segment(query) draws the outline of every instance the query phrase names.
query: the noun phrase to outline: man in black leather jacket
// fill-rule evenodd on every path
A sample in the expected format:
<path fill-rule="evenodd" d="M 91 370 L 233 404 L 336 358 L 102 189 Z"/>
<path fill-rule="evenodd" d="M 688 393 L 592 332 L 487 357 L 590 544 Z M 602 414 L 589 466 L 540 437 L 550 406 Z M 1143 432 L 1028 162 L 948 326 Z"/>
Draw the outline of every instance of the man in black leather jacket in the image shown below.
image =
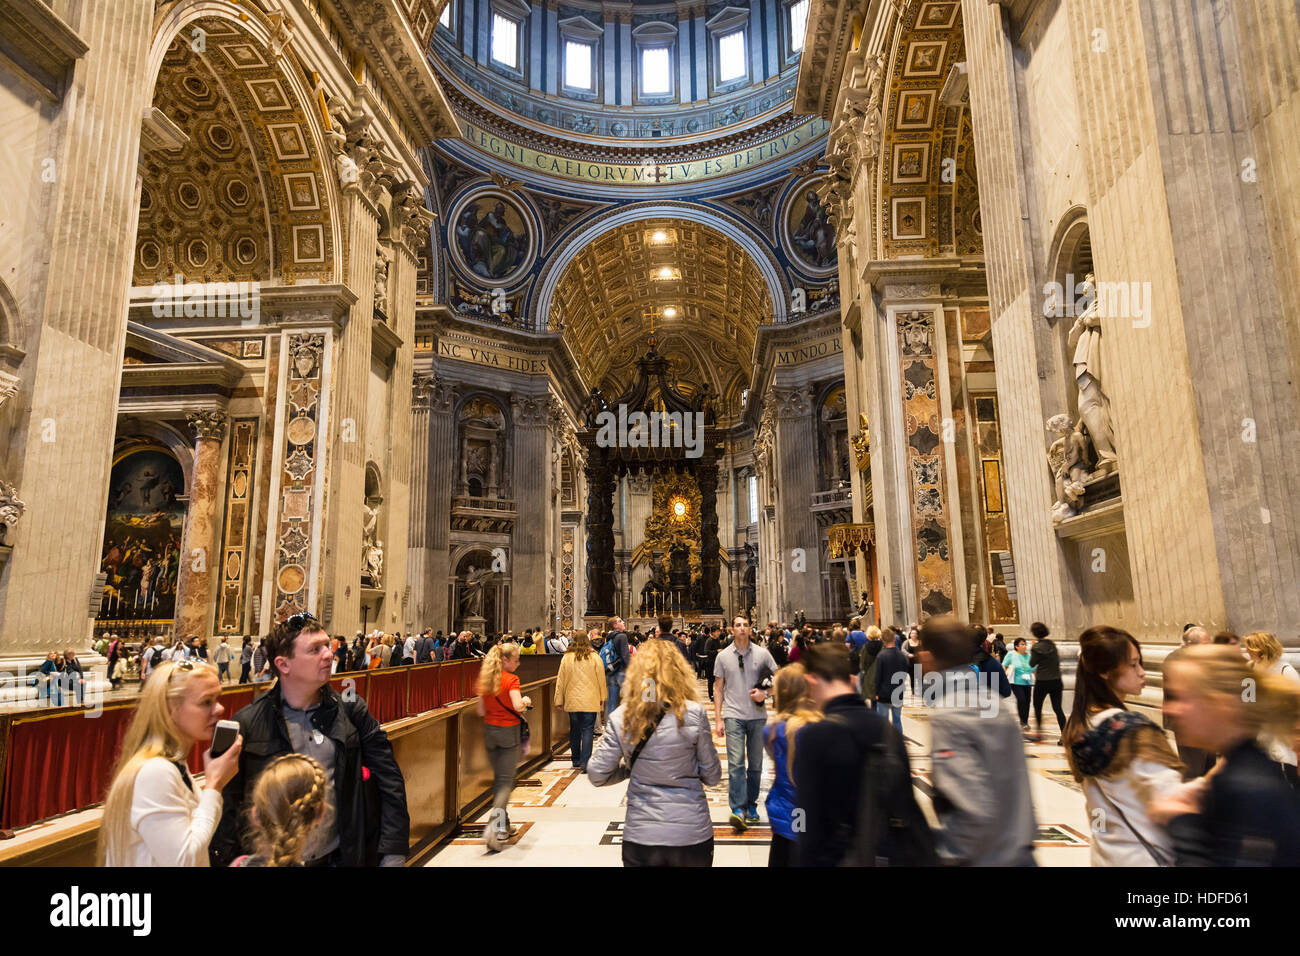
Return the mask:
<path fill-rule="evenodd" d="M 322 764 L 333 779 L 325 816 L 304 854 L 308 865 L 364 866 L 369 865 L 402 865 L 409 848 L 409 826 L 404 779 L 384 731 L 353 690 L 340 695 L 329 684 L 332 659 L 329 637 L 315 620 L 303 614 L 277 625 L 264 643 L 277 679 L 269 691 L 234 715 L 244 739 L 238 772 L 224 790 L 222 818 L 210 844 L 210 858 L 213 866 L 226 866 L 238 855 L 249 852 L 244 832 L 252 786 L 263 769 L 276 758 L 291 751 L 309 755 Z"/>

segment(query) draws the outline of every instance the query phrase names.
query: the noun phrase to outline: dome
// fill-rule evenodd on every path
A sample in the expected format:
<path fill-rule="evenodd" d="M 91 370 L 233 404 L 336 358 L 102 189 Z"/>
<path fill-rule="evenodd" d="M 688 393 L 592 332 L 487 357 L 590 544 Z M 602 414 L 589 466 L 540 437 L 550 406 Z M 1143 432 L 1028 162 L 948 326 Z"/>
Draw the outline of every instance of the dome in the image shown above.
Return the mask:
<path fill-rule="evenodd" d="M 684 142 L 732 135 L 764 125 L 791 111 L 809 0 L 761 0 L 755 5 L 636 3 L 614 7 L 580 0 L 555 7 L 531 6 L 521 0 L 499 0 L 477 5 L 449 0 L 430 46 L 430 59 L 459 114 L 477 106 L 508 117 L 535 133 L 615 146 L 657 140 Z"/>

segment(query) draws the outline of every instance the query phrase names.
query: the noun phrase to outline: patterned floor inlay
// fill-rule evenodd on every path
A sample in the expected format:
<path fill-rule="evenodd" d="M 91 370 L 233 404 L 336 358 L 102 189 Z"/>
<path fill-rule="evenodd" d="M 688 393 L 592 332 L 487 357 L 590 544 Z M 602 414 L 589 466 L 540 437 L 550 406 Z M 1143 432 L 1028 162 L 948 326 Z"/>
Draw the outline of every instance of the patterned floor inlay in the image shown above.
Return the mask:
<path fill-rule="evenodd" d="M 1069 769 L 1036 768 L 1041 775 L 1078 793 L 1083 793 L 1082 789 L 1079 783 L 1075 781 L 1074 777 Z"/>
<path fill-rule="evenodd" d="M 461 827 L 456 837 L 449 842 L 451 846 L 484 845 L 484 834 L 487 824 L 483 822 L 466 824 Z M 534 825 L 530 820 L 511 825 L 517 828 L 516 834 L 505 841 L 506 845 L 516 845 Z"/>
<path fill-rule="evenodd" d="M 1088 836 L 1075 828 L 1064 824 L 1038 824 L 1037 833 L 1034 843 L 1035 847 L 1086 847 L 1090 845 Z"/>
<path fill-rule="evenodd" d="M 574 780 L 580 776 L 580 771 L 572 768 L 548 767 L 538 771 L 536 776 L 516 781 L 515 790 L 509 803 L 510 807 L 530 808 L 551 807 Z"/>
<path fill-rule="evenodd" d="M 772 833 L 769 825 L 753 825 L 741 834 L 728 825 L 714 825 L 714 840 L 715 846 L 743 845 L 748 846 L 770 846 Z M 622 844 L 623 821 L 611 821 L 598 844 L 602 846 L 618 846 Z"/>

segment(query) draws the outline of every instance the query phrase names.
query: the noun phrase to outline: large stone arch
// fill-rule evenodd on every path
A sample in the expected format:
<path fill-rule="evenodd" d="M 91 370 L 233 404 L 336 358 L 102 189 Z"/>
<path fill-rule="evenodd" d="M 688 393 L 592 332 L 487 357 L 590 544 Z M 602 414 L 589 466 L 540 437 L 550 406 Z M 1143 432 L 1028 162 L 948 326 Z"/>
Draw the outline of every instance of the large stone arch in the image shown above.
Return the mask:
<path fill-rule="evenodd" d="M 18 370 L 25 356 L 25 331 L 17 301 L 6 282 L 0 278 L 0 410 L 19 388 Z"/>
<path fill-rule="evenodd" d="M 880 146 L 873 178 L 872 259 L 922 256 L 929 258 L 958 254 L 982 254 L 975 183 L 975 156 L 967 96 L 949 85 L 949 78 L 965 56 L 963 25 L 960 7 L 949 8 L 942 4 L 920 3 L 910 5 L 896 24 L 892 40 L 885 49 L 883 89 L 880 118 Z M 922 22 L 923 17 L 933 11 L 948 13 L 932 22 Z"/>
<path fill-rule="evenodd" d="M 232 110 L 239 125 L 233 149 L 223 150 L 225 133 L 214 142 L 211 124 L 193 124 L 202 138 L 182 149 L 160 151 L 163 159 L 175 160 L 200 147 L 216 151 L 216 163 L 228 152 L 234 156 L 242 145 L 250 154 L 262 204 L 266 251 L 258 250 L 259 279 L 290 283 L 308 281 L 327 283 L 342 281 L 343 253 L 339 192 L 330 151 L 325 145 L 326 120 L 323 114 L 323 94 L 309 85 L 307 75 L 292 48 L 259 11 L 210 0 L 194 0 L 173 6 L 158 23 L 148 58 L 150 82 L 147 102 L 141 104 L 144 116 L 153 113 L 155 93 L 169 82 L 168 71 L 198 62 L 207 73 L 196 78 L 217 87 L 212 92 Z M 141 227 L 134 252 L 135 282 L 156 280 L 164 262 L 148 269 L 150 202 L 177 203 L 178 214 L 190 215 L 176 194 L 152 197 L 146 175 Z M 237 218 L 240 204 L 227 188 L 240 189 L 218 168 L 210 184 L 213 216 Z M 193 276 L 225 280 L 219 269 L 204 269 L 217 258 L 212 250 L 206 262 L 175 256 L 175 265 Z M 230 258 L 239 268 L 251 265 L 232 245 Z M 197 112 L 210 98 L 190 90 Z M 209 220 L 202 223 L 204 233 L 218 231 Z"/>
<path fill-rule="evenodd" d="M 547 263 L 534 287 L 527 313 L 536 316 L 537 327 L 544 329 L 552 306 L 557 286 L 567 268 L 586 246 L 606 233 L 628 223 L 657 218 L 675 218 L 712 228 L 730 237 L 748 254 L 763 277 L 772 303 L 774 323 L 783 323 L 788 317 L 789 290 L 780 266 L 762 237 L 741 219 L 701 205 L 683 202 L 645 202 L 628 205 L 609 215 L 599 217 L 571 235 L 549 254 Z"/>

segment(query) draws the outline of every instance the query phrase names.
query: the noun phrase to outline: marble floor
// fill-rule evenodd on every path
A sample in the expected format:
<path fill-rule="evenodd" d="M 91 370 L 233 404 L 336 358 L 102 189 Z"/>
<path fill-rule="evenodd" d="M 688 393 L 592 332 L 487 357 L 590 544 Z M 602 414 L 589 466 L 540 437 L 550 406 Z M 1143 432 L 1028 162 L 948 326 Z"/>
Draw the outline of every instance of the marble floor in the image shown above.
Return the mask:
<path fill-rule="evenodd" d="M 621 866 L 620 832 L 625 811 L 626 783 L 597 789 L 563 757 L 517 783 L 511 802 L 510 819 L 519 831 L 502 853 L 488 853 L 481 841 L 486 812 L 430 858 L 427 866 Z M 1060 732 L 1051 713 L 1045 713 L 1045 743 L 1026 742 L 1025 748 L 1039 832 L 1035 855 L 1040 866 L 1088 866 L 1089 857 L 1087 817 L 1082 793 L 1069 774 L 1061 748 L 1055 744 Z M 772 780 L 771 762 L 765 760 L 760 811 L 764 822 L 738 837 L 726 823 L 728 815 L 725 743 L 717 739 L 723 766 L 723 780 L 708 792 L 715 830 L 715 867 L 766 867 L 770 836 L 763 803 Z M 928 711 L 913 697 L 903 710 L 904 731 L 918 803 L 931 815 Z"/>

